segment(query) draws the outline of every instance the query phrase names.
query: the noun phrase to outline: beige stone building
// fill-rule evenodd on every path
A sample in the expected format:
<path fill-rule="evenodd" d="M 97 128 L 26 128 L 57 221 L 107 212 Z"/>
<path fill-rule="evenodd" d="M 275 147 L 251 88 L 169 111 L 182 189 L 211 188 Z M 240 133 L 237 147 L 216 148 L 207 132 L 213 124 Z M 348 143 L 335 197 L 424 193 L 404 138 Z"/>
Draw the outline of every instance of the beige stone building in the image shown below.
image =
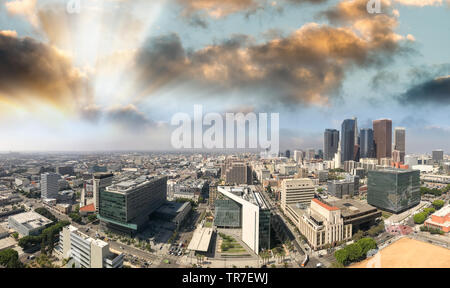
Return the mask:
<path fill-rule="evenodd" d="M 317 199 L 313 199 L 310 206 L 301 217 L 299 216 L 298 227 L 300 231 L 306 238 L 312 249 L 317 250 L 323 249 L 328 244 L 333 245 L 343 240 L 347 241 L 351 239 L 352 235 L 352 225 L 350 224 L 345 225 L 342 217 L 341 216 L 341 210 L 337 207 L 328 205 L 322 202 Z"/>
<path fill-rule="evenodd" d="M 283 179 L 281 186 L 281 206 L 282 210 L 286 213 L 286 206 L 290 204 L 294 204 L 301 203 L 308 204 L 314 197 L 315 188 L 314 183 L 311 179 L 305 178 L 299 179 Z"/>

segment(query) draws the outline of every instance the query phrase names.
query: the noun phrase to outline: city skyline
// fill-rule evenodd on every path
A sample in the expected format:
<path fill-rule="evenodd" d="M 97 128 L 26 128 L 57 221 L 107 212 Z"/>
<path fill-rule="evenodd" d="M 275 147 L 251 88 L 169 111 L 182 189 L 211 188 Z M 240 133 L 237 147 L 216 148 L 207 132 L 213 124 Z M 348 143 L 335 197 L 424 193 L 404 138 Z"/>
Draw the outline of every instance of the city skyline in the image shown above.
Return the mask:
<path fill-rule="evenodd" d="M 170 125 L 170 118 L 178 112 L 191 113 L 194 104 L 202 104 L 207 112 L 280 113 L 280 151 L 323 147 L 323 131 L 328 128 L 340 130 L 341 120 L 354 117 L 358 119 L 358 128 L 370 128 L 373 120 L 384 118 L 392 119 L 393 127 L 401 126 L 407 129 L 407 153 L 428 153 L 435 148 L 450 152 L 450 117 L 447 112 L 450 98 L 450 54 L 444 49 L 450 45 L 446 29 L 450 24 L 448 3 L 444 1 L 381 1 L 382 13 L 373 15 L 366 12 L 366 1 L 322 1 L 317 4 L 300 1 L 231 1 L 226 4 L 215 0 L 119 1 L 107 0 L 81 1 L 80 11 L 68 11 L 66 6 L 55 0 L 10 0 L 0 3 L 0 49 L 4 52 L 0 59 L 0 128 L 3 132 L 0 151 L 110 151 L 115 150 L 170 151 L 170 136 L 175 127 Z M 417 22 L 418 17 L 427 21 Z"/>

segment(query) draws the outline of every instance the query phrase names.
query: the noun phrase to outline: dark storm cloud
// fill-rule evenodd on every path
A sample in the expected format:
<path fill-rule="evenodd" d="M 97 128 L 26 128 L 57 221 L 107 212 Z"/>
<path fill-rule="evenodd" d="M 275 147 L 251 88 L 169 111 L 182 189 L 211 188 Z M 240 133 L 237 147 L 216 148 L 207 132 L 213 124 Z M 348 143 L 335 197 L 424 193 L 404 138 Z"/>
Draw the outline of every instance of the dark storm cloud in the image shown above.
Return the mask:
<path fill-rule="evenodd" d="M 411 104 L 415 104 L 419 105 L 423 104 L 446 105 L 450 105 L 450 76 L 446 76 L 444 77 L 440 77 L 414 86 L 409 89 L 402 95 L 397 99 L 402 103 Z"/>
<path fill-rule="evenodd" d="M 151 127 L 156 124 L 143 113 L 139 111 L 135 106 L 130 104 L 131 105 L 114 107 L 105 110 L 104 112 L 106 120 L 127 128 L 135 130 Z"/>
<path fill-rule="evenodd" d="M 71 105 L 81 103 L 88 98 L 91 92 L 87 78 L 78 70 L 73 67 L 69 58 L 60 51 L 52 47 L 29 38 L 19 38 L 9 33 L 4 33 L 0 31 L 0 97 L 17 102 L 25 102 L 29 100 L 43 101 L 60 107 L 67 108 Z"/>
<path fill-rule="evenodd" d="M 395 84 L 399 79 L 399 75 L 393 72 L 384 70 L 382 70 L 377 72 L 375 76 L 371 79 L 370 85 L 373 90 L 379 90 L 385 88 L 390 85 Z"/>

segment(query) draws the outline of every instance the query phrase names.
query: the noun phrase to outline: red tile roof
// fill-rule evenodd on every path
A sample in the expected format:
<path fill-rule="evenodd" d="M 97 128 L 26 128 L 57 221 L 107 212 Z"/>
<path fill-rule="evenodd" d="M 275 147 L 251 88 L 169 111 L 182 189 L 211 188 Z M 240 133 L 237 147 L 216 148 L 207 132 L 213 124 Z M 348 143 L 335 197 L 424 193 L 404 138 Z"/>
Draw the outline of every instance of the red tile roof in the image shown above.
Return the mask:
<path fill-rule="evenodd" d="M 79 211 L 86 212 L 95 212 L 95 208 L 94 204 L 90 204 L 82 207 L 80 207 Z"/>
<path fill-rule="evenodd" d="M 321 206 L 326 209 L 330 211 L 334 211 L 339 210 L 339 208 L 334 206 L 330 206 L 322 202 L 315 198 L 311 200 L 313 201 Z"/>

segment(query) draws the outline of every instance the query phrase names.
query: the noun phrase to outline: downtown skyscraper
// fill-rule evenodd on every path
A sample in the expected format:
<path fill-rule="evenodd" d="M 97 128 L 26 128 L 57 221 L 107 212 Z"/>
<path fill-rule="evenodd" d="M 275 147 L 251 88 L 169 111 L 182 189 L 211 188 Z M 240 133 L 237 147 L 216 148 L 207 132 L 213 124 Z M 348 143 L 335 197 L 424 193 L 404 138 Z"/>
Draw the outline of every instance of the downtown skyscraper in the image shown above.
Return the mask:
<path fill-rule="evenodd" d="M 374 134 L 373 129 L 369 128 L 362 128 L 360 131 L 360 158 L 373 158 L 375 157 L 375 153 Z"/>
<path fill-rule="evenodd" d="M 376 157 L 379 161 L 383 158 L 388 158 L 392 157 L 392 120 L 388 119 L 380 119 L 378 120 L 374 120 L 373 123 L 374 139 L 375 145 Z"/>
<path fill-rule="evenodd" d="M 354 119 L 346 119 L 342 122 L 341 129 L 341 155 L 342 153 L 341 160 L 342 162 L 350 160 L 354 160 L 355 150 L 355 141 L 356 137 L 355 136 L 356 120 Z"/>
<path fill-rule="evenodd" d="M 335 129 L 326 129 L 324 133 L 324 160 L 332 160 L 334 156 L 338 150 L 339 138 L 339 131 Z"/>
<path fill-rule="evenodd" d="M 396 127 L 394 130 L 394 150 L 398 156 L 398 159 L 394 159 L 394 161 L 404 163 L 405 152 L 406 150 L 405 131 L 405 127 Z"/>

